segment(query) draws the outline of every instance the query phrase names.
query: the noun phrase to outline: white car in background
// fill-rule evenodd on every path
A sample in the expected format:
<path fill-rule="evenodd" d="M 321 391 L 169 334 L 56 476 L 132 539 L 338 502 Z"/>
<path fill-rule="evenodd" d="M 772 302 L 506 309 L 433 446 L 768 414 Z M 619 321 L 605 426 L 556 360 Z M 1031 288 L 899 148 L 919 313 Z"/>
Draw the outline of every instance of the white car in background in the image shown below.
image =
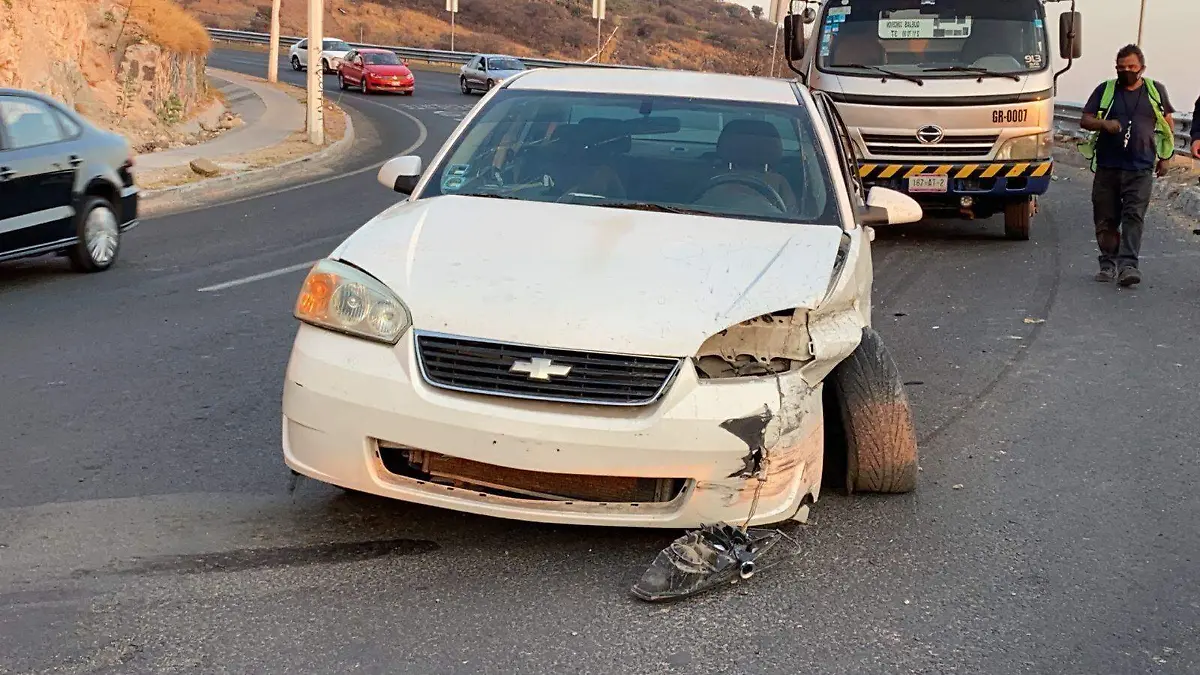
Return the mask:
<path fill-rule="evenodd" d="M 336 72 L 343 59 L 352 48 L 345 41 L 335 38 L 324 38 L 322 43 L 321 60 L 323 73 Z M 293 70 L 300 71 L 308 68 L 308 41 L 307 37 L 292 45 L 289 50 L 289 60 Z"/>
<path fill-rule="evenodd" d="M 487 93 L 423 171 L 419 156 L 395 157 L 378 171 L 381 183 L 408 196 L 360 228 L 309 271 L 296 303 L 299 325 L 285 378 L 282 406 L 283 456 L 293 471 L 349 490 L 479 514 L 553 523 L 679 528 L 719 522 L 758 524 L 805 518 L 824 481 L 853 491 L 906 492 L 915 488 L 918 449 L 901 376 L 871 323 L 872 226 L 919 221 L 923 212 L 912 198 L 879 187 L 864 195 L 848 135 L 829 100 L 787 81 L 706 73 L 564 68 L 517 73 Z"/>

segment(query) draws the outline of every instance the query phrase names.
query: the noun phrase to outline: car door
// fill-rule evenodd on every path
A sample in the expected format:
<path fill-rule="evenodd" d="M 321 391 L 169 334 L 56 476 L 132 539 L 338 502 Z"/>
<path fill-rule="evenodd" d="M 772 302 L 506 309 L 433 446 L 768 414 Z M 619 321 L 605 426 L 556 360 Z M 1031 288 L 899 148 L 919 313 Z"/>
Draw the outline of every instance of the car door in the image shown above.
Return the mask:
<path fill-rule="evenodd" d="M 294 45 L 295 54 L 298 58 L 302 67 L 306 67 L 308 62 L 307 45 L 307 39 L 302 39 Z"/>
<path fill-rule="evenodd" d="M 356 50 L 350 50 L 346 55 L 338 69 L 342 74 L 344 80 L 348 83 L 356 83 L 360 81 L 361 77 L 361 57 Z"/>
<path fill-rule="evenodd" d="M 477 84 L 478 79 L 478 68 L 481 58 L 480 56 L 476 56 L 466 63 L 463 74 L 469 85 Z"/>
<path fill-rule="evenodd" d="M 0 127 L 3 131 L 3 150 L 0 157 L 0 253 L 8 254 L 60 244 L 74 238 L 75 190 L 77 168 L 83 161 L 78 144 L 79 128 L 65 129 L 56 112 L 47 104 L 35 98 L 16 94 L 0 95 Z"/>

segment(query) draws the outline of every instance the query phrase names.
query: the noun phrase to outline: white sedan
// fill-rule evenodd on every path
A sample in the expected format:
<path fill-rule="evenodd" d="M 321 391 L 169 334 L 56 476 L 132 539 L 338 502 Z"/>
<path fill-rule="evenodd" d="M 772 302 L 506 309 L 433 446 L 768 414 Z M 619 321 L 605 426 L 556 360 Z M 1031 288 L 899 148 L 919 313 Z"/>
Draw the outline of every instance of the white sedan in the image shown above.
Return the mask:
<path fill-rule="evenodd" d="M 553 523 L 679 528 L 718 522 L 753 525 L 805 518 L 824 482 L 852 491 L 907 492 L 916 486 L 917 450 L 908 403 L 897 368 L 871 325 L 871 226 L 920 220 L 921 207 L 904 195 L 877 187 L 864 196 L 845 131 L 831 103 L 788 81 L 713 74 L 609 69 L 544 69 L 517 74 L 487 94 L 423 171 L 420 157 L 396 157 L 379 170 L 379 180 L 408 197 L 368 222 L 310 270 L 294 307 L 299 325 L 285 379 L 282 423 L 284 459 L 295 472 L 351 490 L 471 513 Z"/>
<path fill-rule="evenodd" d="M 324 38 L 320 54 L 321 65 L 323 73 L 337 72 L 338 68 L 351 48 L 349 44 L 342 40 L 335 38 Z M 307 69 L 309 56 L 308 51 L 308 40 L 305 38 L 293 44 L 289 50 L 289 61 L 293 69 L 299 71 Z"/>

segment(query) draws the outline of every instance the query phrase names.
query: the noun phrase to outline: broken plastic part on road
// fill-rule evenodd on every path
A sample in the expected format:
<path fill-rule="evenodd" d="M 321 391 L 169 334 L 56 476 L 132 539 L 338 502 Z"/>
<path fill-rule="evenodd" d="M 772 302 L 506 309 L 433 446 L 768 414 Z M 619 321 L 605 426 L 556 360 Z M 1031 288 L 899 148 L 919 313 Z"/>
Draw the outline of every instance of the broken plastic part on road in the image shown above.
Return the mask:
<path fill-rule="evenodd" d="M 687 532 L 662 550 L 632 589 L 633 596 L 648 602 L 656 602 L 692 596 L 722 585 L 748 579 L 763 568 L 757 562 L 783 538 L 796 542 L 779 530 L 741 529 L 725 523 L 718 523 Z M 793 556 L 801 552 L 797 543 Z"/>

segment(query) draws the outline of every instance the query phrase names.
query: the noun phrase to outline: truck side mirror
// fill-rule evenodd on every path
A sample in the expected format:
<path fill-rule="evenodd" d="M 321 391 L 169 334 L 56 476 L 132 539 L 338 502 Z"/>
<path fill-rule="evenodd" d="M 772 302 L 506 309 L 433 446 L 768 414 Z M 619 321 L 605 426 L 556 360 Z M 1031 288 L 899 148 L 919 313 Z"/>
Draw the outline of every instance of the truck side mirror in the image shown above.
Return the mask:
<path fill-rule="evenodd" d="M 790 14 L 785 16 L 783 24 L 786 56 L 789 61 L 799 61 L 804 57 L 806 42 L 804 34 L 804 26 L 803 15 Z"/>
<path fill-rule="evenodd" d="M 1073 11 L 1061 14 L 1059 18 L 1059 37 L 1060 57 L 1065 60 L 1072 60 L 1082 58 L 1082 13 Z"/>

